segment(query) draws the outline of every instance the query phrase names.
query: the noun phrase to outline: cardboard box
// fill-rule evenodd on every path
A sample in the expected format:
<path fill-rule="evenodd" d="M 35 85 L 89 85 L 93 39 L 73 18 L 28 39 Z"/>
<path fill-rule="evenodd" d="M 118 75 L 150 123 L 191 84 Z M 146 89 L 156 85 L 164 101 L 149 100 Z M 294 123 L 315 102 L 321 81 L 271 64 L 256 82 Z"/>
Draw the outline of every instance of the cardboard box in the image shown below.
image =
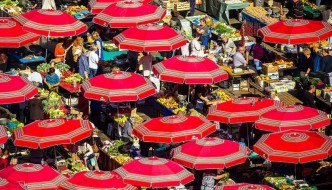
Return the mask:
<path fill-rule="evenodd" d="M 279 72 L 273 72 L 275 73 L 270 72 L 272 73 L 267 73 L 267 76 L 271 78 L 269 79 L 276 79 L 274 80 L 279 79 Z"/>
<path fill-rule="evenodd" d="M 268 64 L 263 64 L 262 66 L 262 70 L 264 74 L 273 73 L 279 72 L 277 71 L 279 70 L 278 66 L 275 66 L 270 63 L 266 63 Z"/>
<path fill-rule="evenodd" d="M 284 85 L 288 86 L 288 90 L 291 90 L 295 88 L 296 83 L 293 81 L 289 81 L 284 83 L 286 84 Z"/>
<path fill-rule="evenodd" d="M 285 83 L 281 82 L 277 82 L 273 83 L 270 83 L 270 86 L 278 93 L 282 92 L 286 92 L 288 91 L 288 87 Z"/>
<path fill-rule="evenodd" d="M 261 80 L 257 80 L 259 81 L 257 82 L 260 87 L 264 88 L 265 86 L 265 81 Z"/>
<path fill-rule="evenodd" d="M 233 91 L 239 91 L 240 89 L 240 84 L 234 84 L 233 82 L 233 86 L 232 84 Z"/>
<path fill-rule="evenodd" d="M 240 86 L 243 87 L 248 87 L 249 85 L 248 86 L 248 81 L 246 80 L 244 80 L 240 82 Z"/>

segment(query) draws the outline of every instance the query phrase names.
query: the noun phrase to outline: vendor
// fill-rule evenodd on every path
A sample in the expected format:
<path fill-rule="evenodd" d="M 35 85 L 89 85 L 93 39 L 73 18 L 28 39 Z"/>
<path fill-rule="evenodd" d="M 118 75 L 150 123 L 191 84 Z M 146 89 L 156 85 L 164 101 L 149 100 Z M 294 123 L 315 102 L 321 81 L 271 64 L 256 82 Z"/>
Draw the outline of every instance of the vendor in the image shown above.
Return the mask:
<path fill-rule="evenodd" d="M 310 107 L 317 109 L 316 104 L 315 106 L 314 94 L 316 91 L 316 87 L 314 85 L 310 85 L 309 90 L 304 93 L 304 105 Z"/>
<path fill-rule="evenodd" d="M 206 26 L 206 21 L 203 17 L 201 20 L 200 18 L 200 25 L 197 29 L 196 27 L 196 32 L 200 34 L 201 36 L 201 40 L 202 44 L 205 48 L 206 49 L 210 48 L 208 47 L 209 41 L 209 29 L 207 25 Z"/>
<path fill-rule="evenodd" d="M 304 15 L 304 14 L 303 7 L 304 9 L 303 2 L 300 0 L 293 0 L 293 17 L 296 19 L 303 19 Z"/>
<path fill-rule="evenodd" d="M 224 35 L 221 37 L 222 41 L 222 45 L 223 53 L 228 55 L 229 56 L 233 56 L 236 52 L 236 48 L 237 50 L 235 43 L 230 39 L 229 39 L 227 35 Z"/>
<path fill-rule="evenodd" d="M 311 54 L 311 52 L 309 48 L 304 48 L 303 50 L 303 54 L 301 58 L 300 73 L 301 76 L 307 76 L 312 72 L 314 71 L 314 60 Z"/>
<path fill-rule="evenodd" d="M 47 85 L 50 90 L 53 90 L 57 91 L 58 85 L 59 87 L 60 81 L 59 77 L 56 73 L 55 75 L 55 70 L 52 66 L 49 70 L 49 71 L 46 75 L 44 79 L 44 83 Z"/>
<path fill-rule="evenodd" d="M 238 51 L 234 54 L 233 59 L 233 63 L 235 68 L 240 68 L 244 69 L 246 68 L 248 64 L 244 56 L 245 54 L 245 48 L 242 46 L 241 45 L 238 49 Z"/>
<path fill-rule="evenodd" d="M 6 72 L 7 68 L 7 66 L 8 56 L 4 53 L 0 53 L 0 71 L 5 72 Z"/>
<path fill-rule="evenodd" d="M 267 51 L 262 45 L 262 38 L 258 37 L 256 39 L 256 44 L 254 44 L 249 47 L 249 51 L 246 52 L 246 60 L 249 64 L 248 59 L 249 61 L 249 55 L 252 55 L 254 63 L 255 66 L 258 73 L 259 74 L 263 73 L 261 72 L 262 68 L 262 64 L 265 60 L 264 59 L 268 52 Z"/>
<path fill-rule="evenodd" d="M 65 59 L 65 48 L 63 47 L 64 41 L 61 39 L 59 39 L 57 45 L 55 47 L 54 54 L 55 58 L 59 58 L 63 63 Z"/>

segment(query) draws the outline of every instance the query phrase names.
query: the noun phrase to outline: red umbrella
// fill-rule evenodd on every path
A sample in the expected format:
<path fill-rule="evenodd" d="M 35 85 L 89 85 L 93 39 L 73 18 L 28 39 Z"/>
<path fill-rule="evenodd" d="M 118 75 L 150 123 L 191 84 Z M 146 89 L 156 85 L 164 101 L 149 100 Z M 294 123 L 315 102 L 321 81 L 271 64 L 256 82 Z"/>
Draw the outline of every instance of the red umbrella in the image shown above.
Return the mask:
<path fill-rule="evenodd" d="M 6 180 L 5 178 L 0 178 L 0 189 L 3 190 L 24 190 L 24 189 L 21 185 L 16 182 Z"/>
<path fill-rule="evenodd" d="M 212 133 L 216 130 L 216 126 L 205 118 L 194 116 L 180 116 L 177 115 L 173 116 L 155 118 L 151 119 L 138 126 L 134 128 L 133 133 L 136 136 L 146 142 L 153 142 L 172 143 L 170 142 L 176 143 L 190 140 L 199 138 L 200 139 Z"/>
<path fill-rule="evenodd" d="M 274 132 L 287 130 L 291 129 L 298 130 L 306 130 L 317 129 L 326 126 L 330 124 L 330 120 L 325 112 L 313 108 L 307 107 L 300 105 L 295 106 L 279 107 L 266 113 L 261 116 L 259 120 L 256 121 L 256 128 L 262 130 Z"/>
<path fill-rule="evenodd" d="M 113 38 L 113 42 L 122 49 L 126 49 L 140 52 L 143 51 L 147 52 L 158 51 L 167 51 L 174 50 L 186 44 L 187 41 L 184 36 L 181 35 L 173 29 L 167 26 L 158 25 L 150 24 L 145 24 L 147 25 L 142 25 L 132 28 L 126 30 Z"/>
<path fill-rule="evenodd" d="M 161 158 L 154 157 L 142 158 L 131 162 L 115 170 L 113 170 L 123 178 L 124 182 L 132 185 L 146 187 L 154 188 L 171 187 L 178 186 L 181 184 L 186 184 L 194 180 L 194 176 L 188 171 L 184 168 L 173 161 Z"/>
<path fill-rule="evenodd" d="M 236 165 L 241 164 L 245 162 L 250 152 L 250 149 L 238 143 L 229 140 L 225 140 L 217 138 L 205 138 L 194 141 L 190 141 L 178 147 L 173 150 L 173 160 L 178 163 L 186 167 L 193 169 L 201 170 L 206 169 L 222 169 L 230 167 Z"/>
<path fill-rule="evenodd" d="M 311 43 L 328 38 L 332 35 L 332 27 L 329 23 L 320 21 L 308 20 L 298 19 L 293 20 L 285 20 L 277 22 L 259 29 L 258 34 L 262 36 L 264 41 L 267 42 L 285 44 L 296 44 Z"/>
<path fill-rule="evenodd" d="M 135 101 L 143 99 L 156 93 L 155 89 L 151 82 L 147 79 L 140 75 L 128 72 L 117 71 L 110 73 L 96 76 L 89 80 L 85 82 L 81 85 L 83 93 L 86 98 L 90 99 L 114 102 Z"/>
<path fill-rule="evenodd" d="M 181 56 L 176 56 L 161 62 L 153 66 L 153 70 L 155 74 L 159 75 L 160 79 L 164 81 L 176 83 L 197 84 L 210 84 L 219 82 L 223 80 L 228 80 L 228 74 L 224 71 L 216 64 L 214 62 L 207 58 L 192 56 L 187 57 Z"/>
<path fill-rule="evenodd" d="M 59 10 L 53 10 L 37 9 L 21 14 L 12 17 L 23 25 L 23 30 L 29 31 L 39 35 L 56 37 L 67 36 L 75 36 L 81 34 L 87 30 L 87 26 L 82 22 L 76 19 L 67 13 Z"/>
<path fill-rule="evenodd" d="M 89 9 L 91 13 L 96 14 L 100 13 L 101 12 L 110 5 L 118 2 L 122 1 L 124 0 L 92 0 L 90 1 L 89 2 Z M 151 1 L 149 0 L 132 0 L 135 1 L 144 3 L 148 3 Z"/>
<path fill-rule="evenodd" d="M 31 43 L 38 40 L 40 38 L 37 35 L 29 32 L 24 31 L 19 23 L 11 18 L 7 17 L 0 17 L 0 47 L 3 48 L 17 48 Z"/>
<path fill-rule="evenodd" d="M 26 77 L 17 76 L 13 76 L 4 74 L 0 74 L 0 104 L 7 104 L 18 103 L 23 102 L 31 98 L 36 95 L 38 91 L 37 87 L 32 84 Z"/>
<path fill-rule="evenodd" d="M 2 125 L 0 125 L 0 144 L 4 144 L 8 139 L 8 137 L 5 127 Z"/>
<path fill-rule="evenodd" d="M 262 99 L 254 97 L 247 98 L 238 98 L 233 100 L 218 104 L 209 108 L 209 112 L 207 116 L 208 120 L 218 121 L 224 123 L 232 124 L 244 122 L 254 122 L 259 119 L 259 116 L 266 112 L 275 109 L 279 105 L 279 101 L 276 101 L 269 99 L 264 98 Z"/>
<path fill-rule="evenodd" d="M 93 128 L 92 124 L 87 120 L 80 120 L 74 119 L 76 120 L 58 119 L 50 119 L 46 120 L 40 120 L 36 121 L 14 131 L 13 134 L 13 138 L 15 146 L 20 146 L 27 147 L 35 149 L 40 148 L 44 148 L 61 144 L 71 144 L 77 142 L 90 136 L 92 132 Z"/>
<path fill-rule="evenodd" d="M 268 134 L 263 135 L 259 140 L 254 146 L 254 151 L 263 157 L 267 158 L 270 161 L 276 162 L 299 163 L 305 163 L 325 159 L 332 155 L 332 139 L 324 134 L 320 132 L 306 131 L 300 131 L 291 130 L 287 131 Z"/>
<path fill-rule="evenodd" d="M 275 189 L 266 185 L 258 184 L 250 184 L 244 183 L 240 183 L 238 184 L 232 185 L 228 185 L 218 186 L 214 189 L 217 190 L 273 190 Z"/>
<path fill-rule="evenodd" d="M 112 171 L 85 171 L 77 173 L 69 179 L 64 183 L 60 185 L 59 189 L 62 190 L 74 190 L 72 189 L 79 190 L 96 189 L 101 190 L 121 189 L 132 190 L 137 190 L 138 188 L 134 186 L 127 184 L 123 183 L 123 181 L 121 177 L 116 173 Z"/>
<path fill-rule="evenodd" d="M 19 183 L 28 189 L 32 189 L 37 190 L 37 189 L 48 190 L 56 190 L 59 185 L 63 183 L 66 179 L 66 177 L 65 177 L 51 167 L 38 164 L 24 163 L 26 164 L 19 164 L 10 166 L 0 171 L 0 177 L 4 178 L 9 181 L 14 181 Z"/>
<path fill-rule="evenodd" d="M 166 10 L 160 7 L 154 5 L 142 3 L 137 1 L 122 1 L 117 3 L 112 4 L 105 9 L 100 13 L 93 18 L 93 22 L 97 24 L 105 27 L 109 26 L 112 28 L 125 28 L 134 27 L 138 25 L 161 21 L 160 20 L 166 15 Z"/>

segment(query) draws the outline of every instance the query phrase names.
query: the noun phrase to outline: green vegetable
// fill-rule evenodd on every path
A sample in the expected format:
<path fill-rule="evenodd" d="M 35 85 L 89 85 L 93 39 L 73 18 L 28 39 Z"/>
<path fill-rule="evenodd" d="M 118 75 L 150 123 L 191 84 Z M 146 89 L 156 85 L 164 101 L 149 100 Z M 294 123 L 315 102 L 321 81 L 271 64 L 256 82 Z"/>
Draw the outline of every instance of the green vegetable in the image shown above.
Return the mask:
<path fill-rule="evenodd" d="M 37 66 L 37 72 L 48 72 L 50 67 L 50 64 L 46 63 L 43 63 Z"/>
<path fill-rule="evenodd" d="M 56 64 L 55 67 L 56 68 L 60 70 L 60 72 L 68 71 L 70 68 L 70 66 L 62 62 L 60 62 Z"/>

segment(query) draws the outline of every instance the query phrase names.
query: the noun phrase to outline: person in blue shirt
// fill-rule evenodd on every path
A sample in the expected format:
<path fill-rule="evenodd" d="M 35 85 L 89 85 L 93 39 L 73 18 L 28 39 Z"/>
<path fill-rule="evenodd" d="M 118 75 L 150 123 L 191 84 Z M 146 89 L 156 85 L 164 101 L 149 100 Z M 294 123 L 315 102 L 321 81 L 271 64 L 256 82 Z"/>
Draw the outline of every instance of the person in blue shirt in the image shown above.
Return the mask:
<path fill-rule="evenodd" d="M 60 79 L 58 75 L 56 74 L 55 73 L 55 68 L 51 67 L 49 70 L 49 71 L 46 75 L 43 81 L 47 85 L 50 90 L 54 90 L 57 91 L 57 89 L 60 83 Z"/>
<path fill-rule="evenodd" d="M 92 36 L 94 40 L 93 44 L 96 45 L 97 49 L 96 53 L 99 57 L 100 58 L 98 59 L 103 61 L 104 60 L 103 49 L 103 42 L 99 35 L 100 34 L 96 31 L 95 30 L 92 34 Z"/>

